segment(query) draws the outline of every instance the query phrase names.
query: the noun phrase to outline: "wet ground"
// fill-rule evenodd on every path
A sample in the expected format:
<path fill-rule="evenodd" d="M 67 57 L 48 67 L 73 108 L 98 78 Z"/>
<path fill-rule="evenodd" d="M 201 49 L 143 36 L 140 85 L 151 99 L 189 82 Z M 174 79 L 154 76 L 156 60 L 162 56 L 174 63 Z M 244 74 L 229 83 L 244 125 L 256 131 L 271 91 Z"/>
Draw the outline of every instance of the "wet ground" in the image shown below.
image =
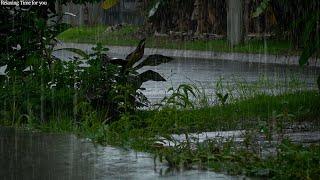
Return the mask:
<path fill-rule="evenodd" d="M 316 89 L 316 79 L 320 72 L 320 68 L 312 67 L 301 67 L 294 65 L 286 66 L 288 65 L 253 63 L 236 61 L 215 59 L 175 58 L 174 60 L 166 64 L 162 64 L 155 67 L 144 67 L 138 71 L 142 72 L 150 69 L 160 73 L 168 81 L 164 82 L 158 82 L 148 81 L 143 84 L 144 91 L 143 92 L 153 104 L 158 102 L 168 94 L 168 89 L 172 87 L 175 88 L 182 84 L 191 84 L 195 85 L 204 92 L 211 102 L 213 102 L 216 89 L 216 84 L 221 80 L 226 86 L 227 82 L 231 86 L 235 84 L 251 84 L 259 82 L 262 79 L 269 82 L 271 85 L 282 84 L 281 87 L 276 90 L 278 93 L 282 93 L 292 89 L 292 84 L 297 83 L 305 83 L 301 86 L 312 89 Z M 76 55 L 67 51 L 59 51 L 54 52 L 54 56 L 64 60 L 70 60 Z M 129 48 L 128 52 L 124 52 L 108 53 L 112 57 L 124 58 L 132 49 Z M 90 50 L 92 46 L 79 44 L 76 48 L 80 48 L 87 52 L 93 52 Z M 5 68 L 0 66 L 0 74 L 2 74 Z M 232 95 L 237 96 L 237 93 Z"/>
<path fill-rule="evenodd" d="M 193 170 L 182 172 L 171 172 L 165 164 L 157 163 L 155 165 L 153 157 L 148 154 L 120 149 L 108 146 L 104 147 L 79 139 L 72 135 L 47 134 L 30 132 L 12 129 L 0 128 L 0 179 L 99 179 L 160 179 L 164 178 L 169 179 L 228 179 L 237 178 L 206 171 Z M 182 84 L 194 84 L 204 90 L 209 97 L 214 94 L 216 83 L 222 78 L 224 83 L 235 84 L 240 82 L 245 83 L 256 83 L 262 76 L 267 77 L 271 84 L 281 81 L 285 83 L 280 91 L 283 92 L 289 88 L 288 83 L 296 81 L 305 83 L 308 88 L 315 88 L 315 80 L 320 71 L 318 68 L 301 68 L 297 66 L 290 66 L 267 64 L 246 63 L 233 61 L 219 60 L 212 60 L 180 58 L 169 63 L 160 65 L 156 67 L 144 67 L 140 72 L 150 69 L 157 71 L 167 79 L 167 82 L 154 82 L 150 81 L 143 84 L 146 89 L 143 93 L 154 103 L 159 101 L 167 94 L 167 90 L 171 87 L 175 88 Z M 55 55 L 63 59 L 71 58 L 72 54 L 65 52 L 61 52 Z M 0 73 L 5 70 L 2 66 Z"/>
<path fill-rule="evenodd" d="M 291 88 L 288 84 L 295 82 L 305 83 L 308 88 L 314 88 L 317 76 L 320 72 L 320 68 L 302 68 L 298 66 L 291 66 L 268 64 L 246 63 L 233 61 L 217 60 L 191 59 L 185 58 L 183 59 L 178 59 L 166 64 L 162 64 L 156 67 L 144 67 L 142 71 L 149 69 L 155 70 L 164 76 L 167 80 L 167 82 L 154 82 L 150 81 L 143 84 L 145 89 L 144 94 L 153 101 L 157 101 L 163 98 L 170 87 L 176 88 L 181 84 L 194 84 L 206 93 L 209 97 L 215 94 L 216 84 L 221 80 L 225 86 L 228 82 L 230 86 L 239 83 L 248 84 L 256 83 L 262 79 L 267 79 L 272 85 L 280 82 L 284 84 L 277 90 L 284 92 Z"/>
<path fill-rule="evenodd" d="M 13 180 L 28 179 L 33 180 L 37 179 L 42 180 L 46 180 L 57 179 L 62 180 L 113 179 L 199 179 L 242 179 L 239 177 L 233 177 L 208 171 L 192 170 L 177 172 L 173 172 L 164 164 L 158 162 L 154 163 L 154 158 L 149 154 L 136 152 L 129 150 L 120 149 L 108 146 L 104 147 L 99 145 L 95 145 L 87 140 L 82 140 L 77 138 L 73 135 L 57 134 L 47 134 L 0 127 L 0 180 Z"/>
<path fill-rule="evenodd" d="M 315 84 L 317 76 L 320 74 L 320 68 L 312 67 L 304 67 L 302 68 L 296 65 L 265 64 L 244 62 L 227 60 L 211 59 L 183 58 L 174 58 L 174 60 L 166 64 L 162 64 L 155 67 L 144 67 L 138 71 L 142 72 L 151 69 L 160 73 L 168 81 L 164 82 L 154 82 L 150 81 L 143 84 L 143 86 L 146 90 L 143 92 L 152 103 L 157 103 L 168 94 L 167 90 L 172 87 L 176 88 L 181 84 L 192 84 L 197 86 L 197 87 L 205 92 L 209 99 L 215 94 L 216 83 L 221 80 L 226 84 L 244 83 L 245 84 L 255 83 L 264 78 L 272 84 L 275 84 L 281 82 L 283 84 L 281 88 L 277 90 L 279 93 L 284 92 L 291 88 L 288 83 L 300 82 L 304 83 L 309 88 L 316 88 Z M 68 60 L 75 55 L 66 51 L 58 51 L 53 54 L 62 59 Z M 126 54 L 135 49 L 126 48 L 126 52 L 116 52 L 112 51 L 108 54 L 112 57 L 125 58 Z M 91 52 L 91 46 L 83 44 L 73 44 L 76 48 L 80 48 L 88 52 Z"/>

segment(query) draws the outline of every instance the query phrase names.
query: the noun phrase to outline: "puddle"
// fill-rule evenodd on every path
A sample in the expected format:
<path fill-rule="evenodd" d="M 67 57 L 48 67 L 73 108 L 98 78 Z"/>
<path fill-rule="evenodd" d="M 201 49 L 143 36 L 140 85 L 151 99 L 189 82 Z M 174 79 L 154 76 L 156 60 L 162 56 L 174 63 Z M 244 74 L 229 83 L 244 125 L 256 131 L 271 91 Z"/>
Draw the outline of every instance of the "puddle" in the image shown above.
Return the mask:
<path fill-rule="evenodd" d="M 99 145 L 95 145 L 88 141 L 79 139 L 73 135 L 40 133 L 0 127 L 0 175 L 1 179 L 7 179 L 11 180 L 20 179 L 57 179 L 61 180 L 102 179 L 241 179 L 241 177 L 233 177 L 208 171 L 192 170 L 176 172 L 171 172 L 166 165 L 158 162 L 155 165 L 154 158 L 150 154 L 121 149 L 108 146 L 104 147 Z"/>

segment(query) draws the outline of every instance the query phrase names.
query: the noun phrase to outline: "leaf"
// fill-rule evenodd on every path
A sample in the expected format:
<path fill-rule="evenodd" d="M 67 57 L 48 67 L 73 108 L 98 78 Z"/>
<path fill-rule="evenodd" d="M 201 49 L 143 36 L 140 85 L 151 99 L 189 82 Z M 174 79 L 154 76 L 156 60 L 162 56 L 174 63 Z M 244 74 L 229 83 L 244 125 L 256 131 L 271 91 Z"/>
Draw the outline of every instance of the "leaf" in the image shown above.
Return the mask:
<path fill-rule="evenodd" d="M 102 5 L 102 8 L 107 10 L 108 9 L 109 9 L 114 6 L 118 3 L 119 3 L 119 0 L 106 0 L 102 3 L 101 7 Z"/>
<path fill-rule="evenodd" d="M 110 63 L 114 65 L 119 65 L 123 67 L 127 65 L 128 61 L 122 59 L 116 58 L 111 58 L 109 59 L 103 59 L 108 63 Z"/>
<path fill-rule="evenodd" d="M 53 14 L 57 14 L 56 13 L 55 5 L 57 4 L 53 3 L 49 3 L 48 8 Z"/>
<path fill-rule="evenodd" d="M 72 52 L 79 55 L 84 58 L 87 59 L 89 59 L 89 55 L 87 53 L 80 49 L 74 48 L 60 48 L 62 49 L 57 49 L 53 51 L 62 51 L 63 50 Z"/>
<path fill-rule="evenodd" d="M 27 57 L 26 62 L 27 65 L 32 66 L 39 66 L 41 64 L 41 60 L 37 54 L 35 53 Z"/>
<path fill-rule="evenodd" d="M 224 96 L 220 93 L 216 93 L 216 96 L 220 99 L 224 98 L 222 97 Z"/>
<path fill-rule="evenodd" d="M 264 11 L 268 8 L 270 0 L 263 0 L 252 15 L 252 17 L 256 17 L 260 16 L 263 12 L 266 12 Z"/>
<path fill-rule="evenodd" d="M 35 21 L 36 28 L 41 29 L 39 30 L 44 30 L 46 26 L 46 23 L 44 19 L 41 18 L 33 20 Z"/>
<path fill-rule="evenodd" d="M 64 23 L 60 23 L 62 24 L 58 24 L 55 28 L 56 28 L 56 33 L 55 31 L 54 36 L 56 36 L 63 32 L 72 27 L 70 24 Z"/>
<path fill-rule="evenodd" d="M 190 92 L 195 98 L 196 96 L 196 95 L 193 90 L 192 86 L 191 86 L 187 84 L 182 84 L 178 87 L 177 91 L 178 90 L 179 93 L 181 88 L 186 96 L 187 98 L 188 96 L 188 92 Z"/>
<path fill-rule="evenodd" d="M 132 66 L 142 58 L 144 54 L 145 43 L 146 39 L 145 38 L 141 40 L 138 45 L 136 49 L 126 57 L 126 59 L 128 62 L 126 69 L 127 68 L 132 68 Z"/>
<path fill-rule="evenodd" d="M 304 21 L 307 21 L 304 26 L 305 26 L 303 33 L 303 37 L 302 35 L 304 42 L 304 44 L 308 43 L 308 40 L 310 40 L 310 37 L 315 29 L 317 28 L 317 17 L 319 17 L 320 15 L 320 13 L 315 13 L 317 14 L 312 14 L 304 18 L 301 18 L 302 23 L 304 23 Z"/>
<path fill-rule="evenodd" d="M 144 72 L 139 75 L 139 79 L 143 82 L 150 81 L 148 80 L 157 81 L 166 81 L 160 74 L 154 71 L 150 70 L 149 70 L 145 72 Z"/>
<path fill-rule="evenodd" d="M 317 83 L 319 92 L 320 92 L 320 74 L 317 79 Z"/>
<path fill-rule="evenodd" d="M 134 80 L 132 81 L 135 81 L 131 83 L 135 84 L 138 87 L 140 87 L 144 82 L 152 80 L 153 81 L 166 81 L 160 74 L 151 70 L 147 70 L 149 71 L 146 71 L 137 76 L 138 77 Z"/>
<path fill-rule="evenodd" d="M 227 102 L 226 101 L 228 98 L 229 94 L 228 93 L 224 95 L 226 96 L 223 97 L 223 102 Z"/>
<path fill-rule="evenodd" d="M 158 1 L 152 8 L 149 12 L 148 14 L 148 18 L 149 18 L 155 15 L 155 14 L 158 10 L 159 6 L 161 2 L 162 1 Z"/>
<path fill-rule="evenodd" d="M 304 46 L 305 46 L 301 55 L 299 61 L 300 66 L 307 64 L 310 57 L 320 49 L 320 37 L 319 33 L 314 32 L 317 30 L 317 18 L 320 14 L 320 13 L 318 13 L 315 15 L 310 17 L 308 21 L 305 26 L 305 28 L 303 34 Z"/>
<path fill-rule="evenodd" d="M 163 63 L 167 63 L 173 60 L 173 58 L 157 54 L 152 55 L 148 56 L 145 60 L 136 66 L 135 69 L 139 69 L 145 66 L 155 66 L 159 65 Z"/>
<path fill-rule="evenodd" d="M 299 62 L 300 66 L 307 64 L 310 57 L 320 49 L 320 38 L 318 33 L 317 36 L 312 38 L 307 42 L 299 59 Z"/>

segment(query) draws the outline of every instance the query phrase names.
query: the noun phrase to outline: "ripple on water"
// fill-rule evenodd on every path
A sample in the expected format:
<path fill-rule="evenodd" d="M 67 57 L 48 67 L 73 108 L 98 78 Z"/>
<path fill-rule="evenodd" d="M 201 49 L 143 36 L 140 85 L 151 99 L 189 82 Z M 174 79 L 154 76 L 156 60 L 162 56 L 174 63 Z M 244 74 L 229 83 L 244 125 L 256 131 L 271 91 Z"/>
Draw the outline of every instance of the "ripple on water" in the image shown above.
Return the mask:
<path fill-rule="evenodd" d="M 49 134 L 4 128 L 0 128 L 0 175 L 1 179 L 68 179 L 72 180 L 85 179 L 164 179 L 239 179 L 239 177 L 232 177 L 221 174 L 217 174 L 213 172 L 193 170 L 177 172 L 169 172 L 167 166 L 158 162 L 155 166 L 153 157 L 149 154 L 127 150 L 120 149 L 108 146 L 95 145 L 88 141 L 84 141 L 79 139 L 73 135 L 57 134 Z"/>

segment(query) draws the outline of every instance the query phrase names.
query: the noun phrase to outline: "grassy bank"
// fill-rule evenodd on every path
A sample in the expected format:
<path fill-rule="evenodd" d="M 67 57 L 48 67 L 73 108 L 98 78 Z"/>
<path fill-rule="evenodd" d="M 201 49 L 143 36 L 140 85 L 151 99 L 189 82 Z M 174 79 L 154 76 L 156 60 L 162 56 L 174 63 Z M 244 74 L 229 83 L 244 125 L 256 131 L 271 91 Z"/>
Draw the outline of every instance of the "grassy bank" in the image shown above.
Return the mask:
<path fill-rule="evenodd" d="M 318 92 L 305 92 L 291 93 L 277 96 L 261 95 L 244 100 L 240 100 L 229 104 L 197 109 L 178 109 L 165 107 L 161 110 L 149 111 L 142 111 L 134 115 L 123 115 L 121 119 L 107 127 L 106 143 L 122 147 L 133 148 L 137 150 L 150 152 L 161 161 L 166 162 L 172 170 L 183 168 L 188 169 L 196 167 L 234 175 L 242 174 L 248 176 L 278 179 L 317 179 L 320 177 L 319 164 L 320 157 L 319 144 L 315 144 L 307 147 L 291 143 L 285 139 L 275 146 L 277 150 L 276 154 L 265 157 L 261 155 L 260 145 L 255 138 L 259 134 L 268 137 L 272 131 L 279 133 L 285 128 L 293 124 L 300 123 L 312 123 L 314 130 L 319 130 L 320 110 L 320 97 Z M 170 141 L 175 141 L 170 134 L 184 134 L 188 140 L 187 134 L 192 133 L 199 133 L 208 131 L 231 130 L 243 130 L 244 128 L 247 132 L 243 143 L 234 142 L 232 138 L 223 143 L 219 138 L 199 143 L 182 142 L 174 147 L 164 147 L 156 142 L 162 142 L 163 138 Z M 272 130 L 272 123 L 275 123 L 275 129 Z"/>
<path fill-rule="evenodd" d="M 187 40 L 173 40 L 169 38 L 163 37 L 152 37 L 147 37 L 147 47 L 154 48 L 174 49 L 187 50 L 209 51 L 226 52 L 254 53 L 282 54 L 296 54 L 291 45 L 288 41 L 276 40 L 257 40 L 255 39 L 249 40 L 240 45 L 236 46 L 231 49 L 228 45 L 227 40 L 193 40 L 195 41 Z M 134 34 L 138 32 L 139 27 L 131 25 L 128 25 L 118 30 L 114 31 L 107 31 L 107 26 L 83 27 L 76 27 L 69 29 L 58 36 L 59 39 L 66 42 L 85 43 L 90 43 L 95 44 L 99 42 L 105 45 L 133 46 L 134 46 L 140 41 Z"/>
<path fill-rule="evenodd" d="M 206 132 L 224 130 L 234 130 L 264 128 L 271 120 L 276 118 L 279 123 L 290 123 L 307 121 L 319 124 L 320 116 L 320 102 L 319 104 L 320 97 L 318 93 L 314 92 L 300 92 L 298 93 L 293 93 L 276 96 L 262 95 L 245 100 L 238 101 L 230 104 L 197 109 L 185 109 L 165 108 L 159 111 L 142 111 L 132 117 L 126 116 L 114 123 L 110 127 L 110 132 L 114 134 L 113 139 L 115 143 L 121 143 L 121 140 L 129 138 L 129 139 L 137 137 L 143 137 L 150 138 L 159 135 L 166 136 L 164 135 L 189 133 Z M 285 114 L 291 114 L 292 116 L 287 116 L 286 118 Z M 280 115 L 284 115 L 283 117 L 279 119 Z M 140 142 L 135 145 L 141 145 Z"/>
<path fill-rule="evenodd" d="M 82 137 L 88 137 L 95 141 L 103 144 L 105 143 L 121 147 L 132 148 L 137 150 L 151 152 L 157 158 L 168 163 L 169 167 L 174 168 L 190 168 L 196 165 L 202 168 L 232 174 L 242 174 L 250 176 L 282 178 L 296 178 L 301 179 L 310 178 L 312 179 L 320 177 L 319 164 L 319 145 L 314 145 L 307 147 L 293 144 L 285 140 L 277 146 L 279 152 L 277 155 L 266 158 L 261 157 L 255 150 L 256 143 L 249 134 L 246 140 L 248 144 L 246 148 L 243 148 L 231 140 L 223 143 L 214 140 L 205 142 L 201 144 L 196 144 L 196 149 L 192 148 L 188 143 L 171 148 L 167 148 L 154 144 L 160 136 L 170 139 L 172 133 L 181 134 L 195 133 L 206 131 L 245 129 L 251 132 L 259 133 L 263 128 L 267 134 L 270 124 L 275 119 L 277 127 L 281 129 L 291 124 L 302 122 L 313 123 L 315 129 L 319 129 L 320 107 L 320 97 L 317 91 L 305 91 L 303 92 L 290 93 L 276 96 L 266 95 L 261 95 L 243 100 L 239 100 L 229 104 L 210 107 L 191 109 L 180 109 L 169 107 L 164 107 L 159 110 L 145 111 L 140 111 L 134 114 L 123 114 L 119 121 L 110 124 L 106 124 L 100 120 L 99 112 L 93 109 L 89 110 L 83 115 L 84 117 L 82 122 L 75 121 L 72 116 L 62 116 L 45 123 L 41 123 L 38 121 L 29 121 L 16 123 L 14 126 L 35 129 L 45 132 L 65 132 L 78 134 Z M 13 125 L 8 121 L 1 120 L 2 125 Z"/>

